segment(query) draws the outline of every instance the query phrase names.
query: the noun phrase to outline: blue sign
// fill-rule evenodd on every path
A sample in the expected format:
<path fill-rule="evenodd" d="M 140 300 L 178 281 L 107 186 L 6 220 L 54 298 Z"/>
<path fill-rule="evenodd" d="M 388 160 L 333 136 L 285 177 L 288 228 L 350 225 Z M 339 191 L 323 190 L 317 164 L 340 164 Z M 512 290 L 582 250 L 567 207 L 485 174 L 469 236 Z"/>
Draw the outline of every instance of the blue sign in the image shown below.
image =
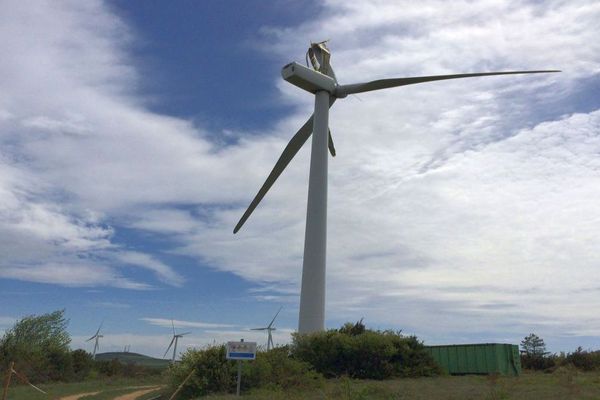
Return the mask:
<path fill-rule="evenodd" d="M 239 342 L 227 342 L 227 350 L 226 359 L 237 360 L 255 360 L 256 356 L 257 342 L 247 342 L 241 341 Z"/>

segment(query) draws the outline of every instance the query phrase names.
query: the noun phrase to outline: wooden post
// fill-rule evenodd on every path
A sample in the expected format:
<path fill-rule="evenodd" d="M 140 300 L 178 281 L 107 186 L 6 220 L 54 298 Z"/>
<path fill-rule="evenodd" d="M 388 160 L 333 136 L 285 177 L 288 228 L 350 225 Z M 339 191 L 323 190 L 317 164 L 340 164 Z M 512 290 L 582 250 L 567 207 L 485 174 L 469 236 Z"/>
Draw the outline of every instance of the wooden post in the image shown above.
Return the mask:
<path fill-rule="evenodd" d="M 11 379 L 14 367 L 14 361 L 11 361 L 7 373 L 4 387 L 3 392 L 2 400 L 6 400 Z"/>
<path fill-rule="evenodd" d="M 29 381 L 27 377 L 23 375 L 18 372 L 13 368 L 12 373 L 18 377 L 22 382 L 30 386 L 36 390 L 42 393 L 47 395 L 47 393 L 38 387 L 34 385 Z"/>
<path fill-rule="evenodd" d="M 176 390 L 171 396 L 169 399 L 169 400 L 173 400 L 185 384 L 192 376 L 195 371 L 195 369 L 192 369 L 191 371 L 181 384 L 180 384 Z"/>

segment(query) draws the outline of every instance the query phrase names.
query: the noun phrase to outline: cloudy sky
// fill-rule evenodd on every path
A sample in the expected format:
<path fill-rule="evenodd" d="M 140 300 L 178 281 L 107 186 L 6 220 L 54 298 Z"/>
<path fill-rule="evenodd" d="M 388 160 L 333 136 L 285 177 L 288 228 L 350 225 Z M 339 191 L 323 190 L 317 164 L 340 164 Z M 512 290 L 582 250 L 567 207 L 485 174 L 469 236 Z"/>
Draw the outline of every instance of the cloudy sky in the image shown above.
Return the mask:
<path fill-rule="evenodd" d="M 291 61 L 303 62 L 308 43 L 328 38 L 336 73 L 341 83 L 396 77 L 522 69 L 562 69 L 560 74 L 479 78 L 423 84 L 349 97 L 332 107 L 330 124 L 338 155 L 330 160 L 327 327 L 362 318 L 373 328 L 404 330 L 432 344 L 500 341 L 515 343 L 532 331 L 543 337 L 552 351 L 600 347 L 600 251 L 600 41 L 600 4 L 596 1 L 434 1 L 410 2 L 329 0 L 310 2 L 210 1 L 200 2 L 6 1 L 0 8 L 0 332 L 21 317 L 65 308 L 74 347 L 92 348 L 84 342 L 104 319 L 102 352 L 124 348 L 160 357 L 168 346 L 171 318 L 179 329 L 192 330 L 180 347 L 241 338 L 265 342 L 266 338 L 247 329 L 267 323 L 282 305 L 275 342 L 284 343 L 297 325 L 309 159 L 308 145 L 300 152 L 240 232 L 234 236 L 231 231 L 291 137 L 312 112 L 313 97 L 280 79 L 280 68 Z"/>

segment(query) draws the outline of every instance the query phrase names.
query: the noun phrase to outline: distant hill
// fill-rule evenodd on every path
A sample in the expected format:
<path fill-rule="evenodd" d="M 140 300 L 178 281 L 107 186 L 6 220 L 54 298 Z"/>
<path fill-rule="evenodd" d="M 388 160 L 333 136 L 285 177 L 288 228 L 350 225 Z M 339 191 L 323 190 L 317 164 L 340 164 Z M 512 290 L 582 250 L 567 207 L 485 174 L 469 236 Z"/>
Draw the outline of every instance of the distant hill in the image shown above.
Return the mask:
<path fill-rule="evenodd" d="M 128 352 L 108 352 L 104 353 L 100 353 L 96 354 L 96 361 L 110 361 L 114 359 L 118 360 L 124 364 L 133 364 L 147 367 L 156 368 L 166 368 L 169 364 L 171 360 L 159 359 L 136 353 Z"/>

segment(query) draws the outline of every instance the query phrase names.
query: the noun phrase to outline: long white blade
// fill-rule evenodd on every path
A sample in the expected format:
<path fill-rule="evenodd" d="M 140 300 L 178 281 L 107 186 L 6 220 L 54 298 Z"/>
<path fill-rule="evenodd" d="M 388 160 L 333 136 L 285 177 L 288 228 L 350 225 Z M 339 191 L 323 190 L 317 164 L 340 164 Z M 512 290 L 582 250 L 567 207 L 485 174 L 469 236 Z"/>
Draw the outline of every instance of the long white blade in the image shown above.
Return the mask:
<path fill-rule="evenodd" d="M 269 322 L 268 328 L 271 328 L 272 325 L 280 312 L 282 308 L 282 306 L 280 306 L 279 310 L 277 312 L 270 323 Z"/>
<path fill-rule="evenodd" d="M 86 340 L 86 342 L 88 342 L 94 339 L 94 337 L 95 339 L 97 335 L 95 333 L 95 335 Z"/>
<path fill-rule="evenodd" d="M 313 116 L 311 116 L 292 138 L 285 148 L 283 152 L 264 183 L 237 224 L 233 231 L 234 234 L 238 232 L 257 206 L 280 175 L 307 140 L 312 135 L 313 121 Z M 331 96 L 329 103 L 331 107 L 335 101 L 335 97 Z"/>
<path fill-rule="evenodd" d="M 176 336 L 181 336 L 179 337 L 193 333 L 191 332 L 187 332 L 179 334 Z"/>
<path fill-rule="evenodd" d="M 164 355 L 163 354 L 163 358 L 166 357 L 166 356 L 169 351 L 175 340 L 175 336 L 174 336 L 171 341 Z"/>
<path fill-rule="evenodd" d="M 173 335 L 176 335 L 174 326 L 174 322 L 172 318 L 172 323 Z"/>
<path fill-rule="evenodd" d="M 260 331 L 268 329 L 269 328 L 266 327 L 262 328 L 251 328 L 250 330 Z"/>
<path fill-rule="evenodd" d="M 557 70 L 535 70 L 531 71 L 516 71 L 494 72 L 442 75 L 417 77 L 399 78 L 385 79 L 362 83 L 337 86 L 336 95 L 338 97 L 344 97 L 350 94 L 353 94 L 389 88 L 427 82 L 433 81 L 475 77 L 499 75 L 522 74 L 551 73 L 562 71 Z"/>

